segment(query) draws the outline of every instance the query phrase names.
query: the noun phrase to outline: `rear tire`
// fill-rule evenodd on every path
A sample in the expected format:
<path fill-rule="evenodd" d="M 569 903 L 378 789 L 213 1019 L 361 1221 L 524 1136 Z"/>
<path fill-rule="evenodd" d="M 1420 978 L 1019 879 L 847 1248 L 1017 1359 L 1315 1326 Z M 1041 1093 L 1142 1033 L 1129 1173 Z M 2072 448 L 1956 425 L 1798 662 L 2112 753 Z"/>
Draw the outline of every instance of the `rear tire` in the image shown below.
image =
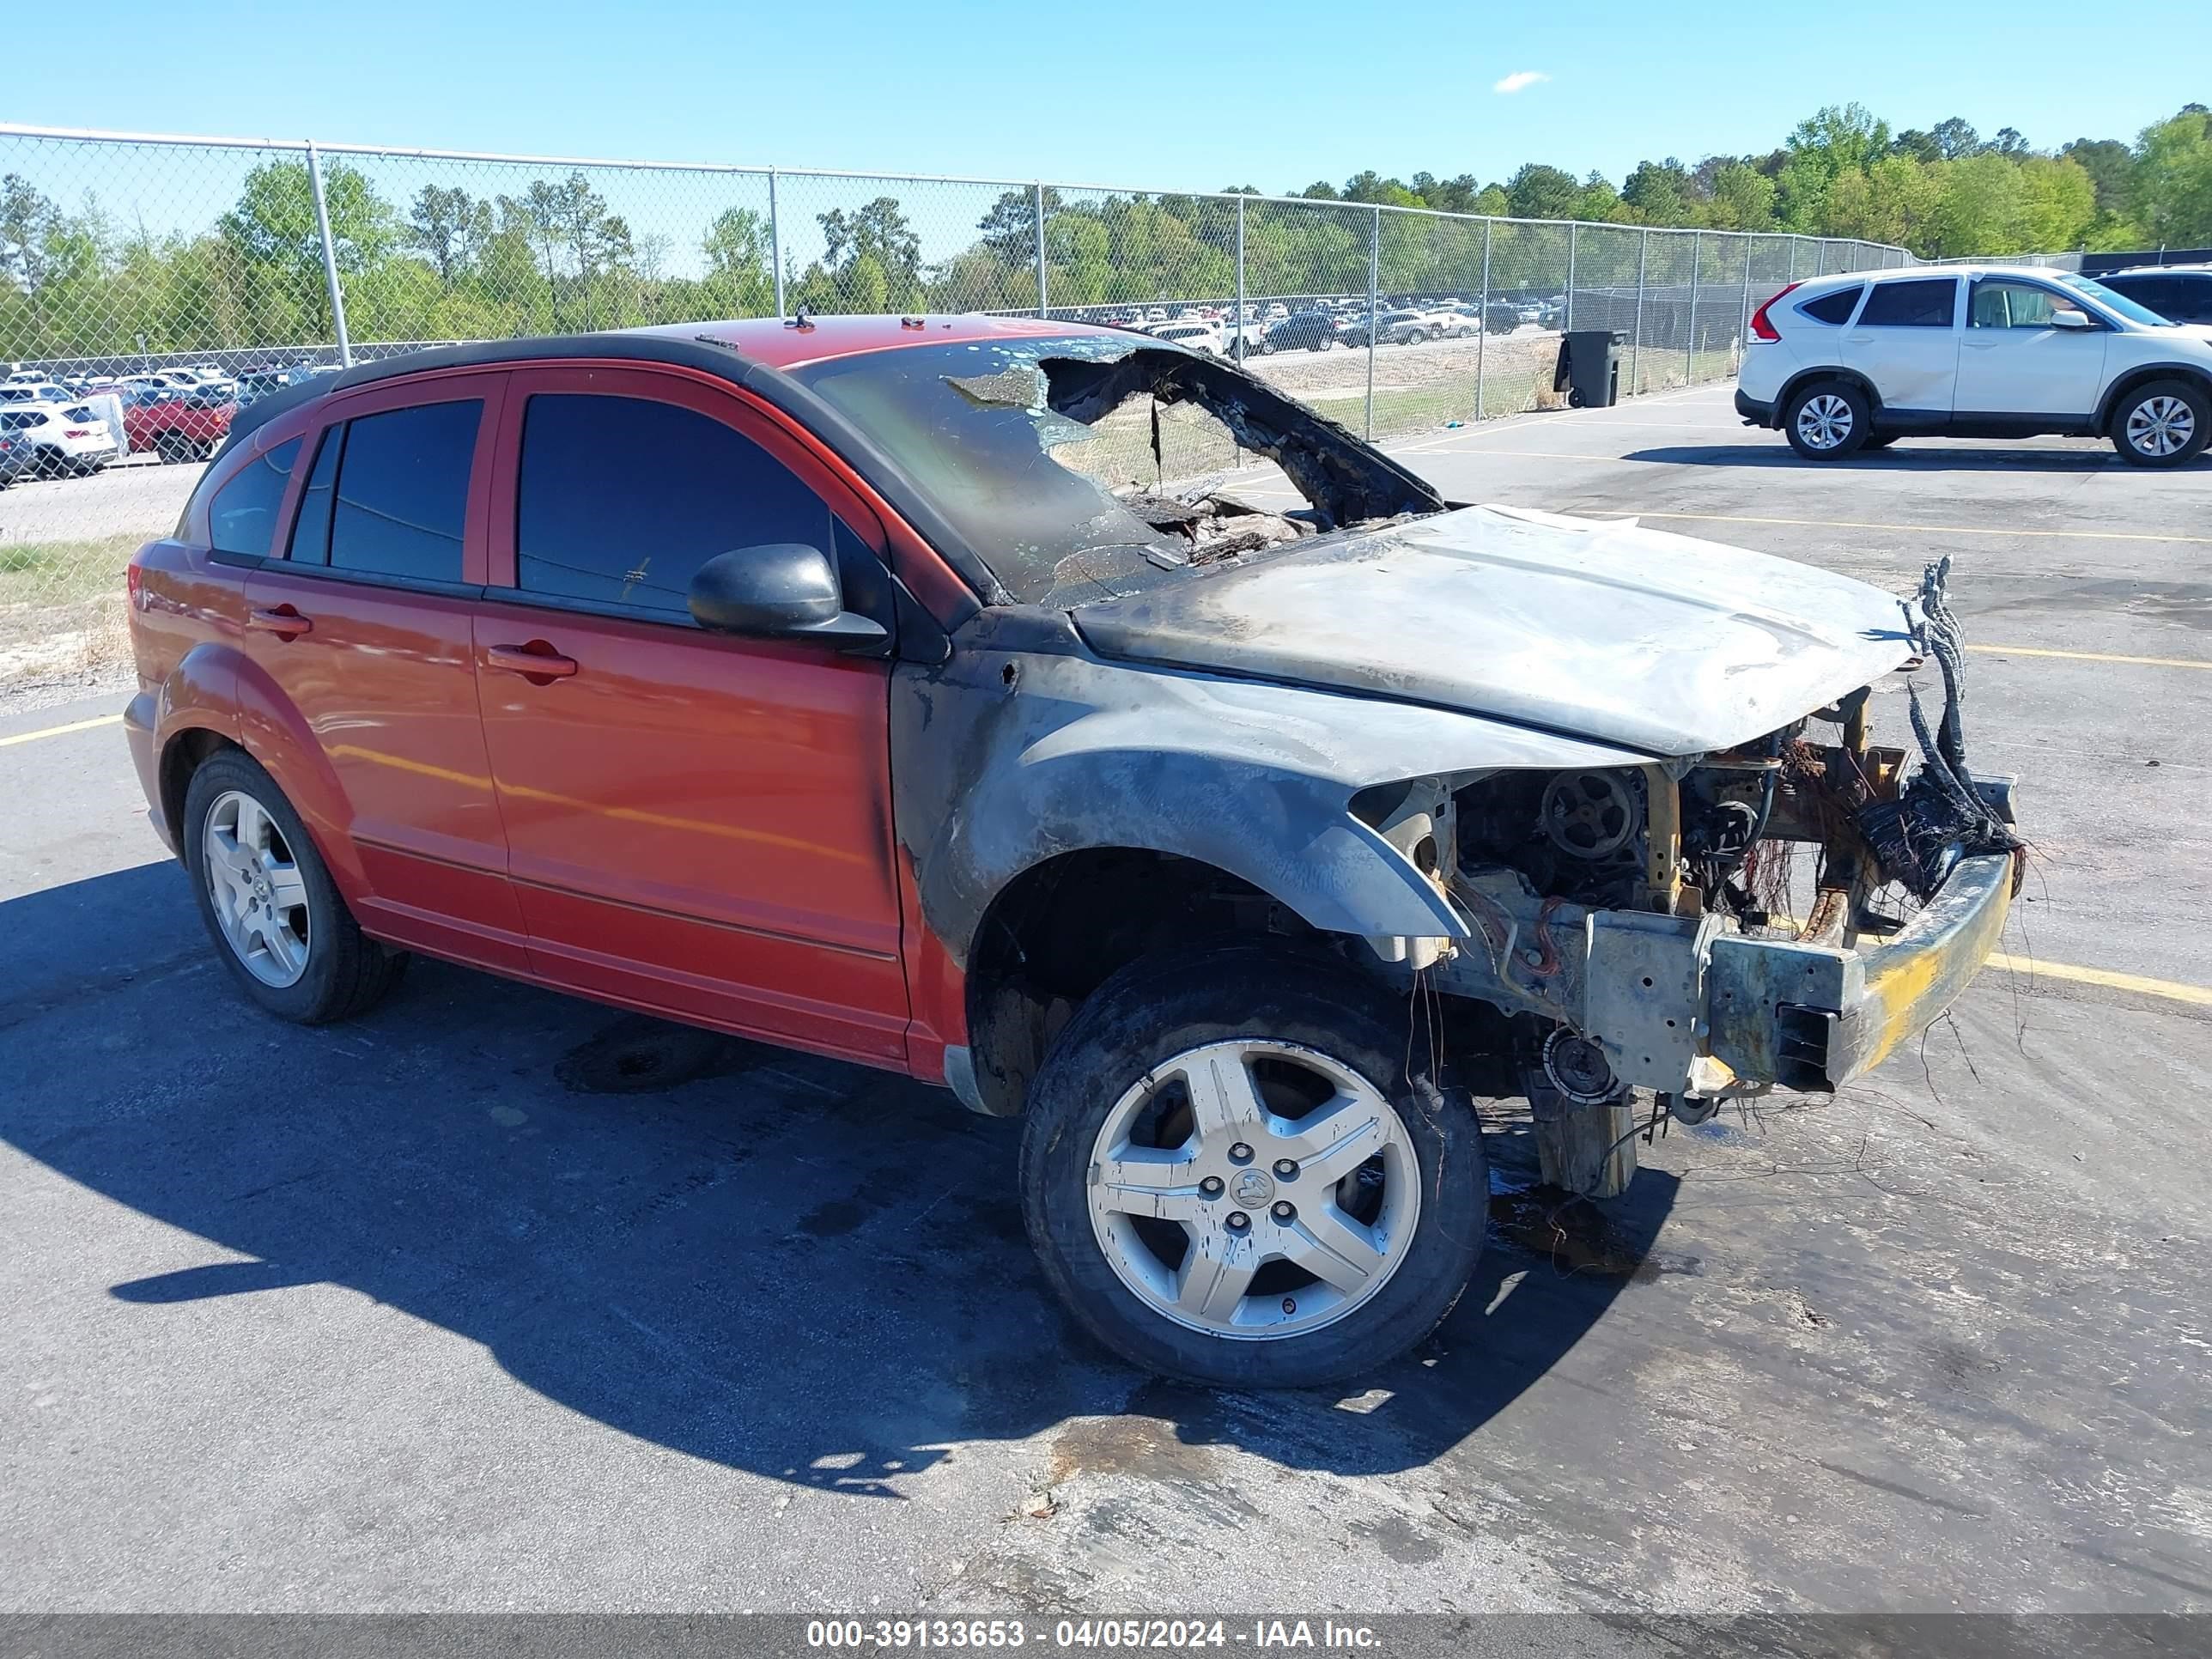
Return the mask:
<path fill-rule="evenodd" d="M 1846 381 L 1825 380 L 1814 383 L 1797 392 L 1786 407 L 1783 428 L 1793 449 L 1804 459 L 1830 461 L 1842 459 L 1863 448 L 1869 434 L 1870 409 L 1864 393 Z"/>
<path fill-rule="evenodd" d="M 2212 434 L 2212 402 L 2203 387 L 2181 379 L 2155 380 L 2124 394 L 2114 408 L 2108 434 L 2120 457 L 2129 464 L 2147 468 L 2166 468 L 2184 465 L 2203 451 Z"/>
<path fill-rule="evenodd" d="M 1480 1126 L 1469 1103 L 1444 1094 L 1428 1068 L 1429 1036 L 1408 1037 L 1409 1005 L 1333 957 L 1238 944 L 1146 957 L 1115 975 L 1082 1005 L 1055 1043 L 1032 1086 L 1019 1163 L 1024 1220 L 1045 1273 L 1078 1322 L 1106 1346 L 1145 1370 L 1200 1383 L 1233 1387 L 1310 1387 L 1336 1382 L 1384 1364 L 1421 1340 L 1445 1316 L 1466 1285 L 1484 1240 L 1488 1187 Z"/>
<path fill-rule="evenodd" d="M 249 998 L 269 1012 L 304 1025 L 325 1023 L 362 1013 L 388 994 L 404 975 L 410 957 L 364 935 L 347 908 L 301 818 L 264 768 L 240 750 L 225 750 L 212 755 L 194 771 L 186 790 L 181 842 L 203 920 L 224 964 Z"/>
<path fill-rule="evenodd" d="M 157 436 L 155 449 L 162 464 L 184 464 L 194 459 L 194 446 L 191 441 L 180 433 L 172 431 L 161 433 Z"/>

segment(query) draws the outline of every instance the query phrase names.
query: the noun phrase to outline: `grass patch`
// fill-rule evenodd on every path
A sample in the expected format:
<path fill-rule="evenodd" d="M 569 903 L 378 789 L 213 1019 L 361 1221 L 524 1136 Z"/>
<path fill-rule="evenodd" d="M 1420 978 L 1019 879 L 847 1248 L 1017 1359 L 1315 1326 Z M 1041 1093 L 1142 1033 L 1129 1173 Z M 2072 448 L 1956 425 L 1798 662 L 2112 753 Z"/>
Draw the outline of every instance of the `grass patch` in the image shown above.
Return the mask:
<path fill-rule="evenodd" d="M 131 555 L 146 538 L 133 533 L 87 540 L 0 543 L 0 685 L 103 666 L 128 658 L 125 571 Z"/>

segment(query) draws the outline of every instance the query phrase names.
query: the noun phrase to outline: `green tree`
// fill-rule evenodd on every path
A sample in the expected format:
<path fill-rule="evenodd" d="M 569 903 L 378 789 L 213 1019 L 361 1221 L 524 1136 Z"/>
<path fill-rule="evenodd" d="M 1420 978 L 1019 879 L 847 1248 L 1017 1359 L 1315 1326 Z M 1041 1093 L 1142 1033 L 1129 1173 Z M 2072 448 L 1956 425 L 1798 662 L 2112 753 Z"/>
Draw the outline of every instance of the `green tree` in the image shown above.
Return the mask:
<path fill-rule="evenodd" d="M 2192 246 L 2212 243 L 2212 116 L 2198 106 L 2146 129 L 2140 137 L 2130 191 L 2134 217 L 2157 246 Z"/>
<path fill-rule="evenodd" d="M 717 215 L 701 242 L 706 267 L 702 294 L 708 313 L 720 317 L 764 316 L 774 310 L 775 292 L 770 231 L 763 216 L 750 209 L 732 207 Z"/>
<path fill-rule="evenodd" d="M 1568 218 L 1583 187 L 1573 176 L 1556 167 L 1532 163 L 1522 166 L 1504 188 L 1510 211 L 1516 217 L 1548 219 Z"/>
<path fill-rule="evenodd" d="M 1740 161 L 1731 161 L 1714 173 L 1709 216 L 1716 228 L 1753 232 L 1771 229 L 1775 219 L 1776 183 L 1753 167 Z"/>
<path fill-rule="evenodd" d="M 409 245 L 423 253 L 441 283 L 450 285 L 470 270 L 481 251 L 495 234 L 495 214 L 491 202 L 473 198 L 466 190 L 426 185 L 417 194 L 409 211 L 406 237 Z"/>
<path fill-rule="evenodd" d="M 909 309 L 919 304 L 921 293 L 920 243 L 894 198 L 881 195 L 852 213 L 836 209 L 817 216 L 825 243 L 823 273 L 839 292 L 838 309 L 855 308 L 844 295 L 856 279 L 865 284 L 867 295 L 875 295 L 875 277 L 881 276 L 881 301 L 867 309 Z M 862 258 L 872 261 L 872 273 L 860 272 Z"/>

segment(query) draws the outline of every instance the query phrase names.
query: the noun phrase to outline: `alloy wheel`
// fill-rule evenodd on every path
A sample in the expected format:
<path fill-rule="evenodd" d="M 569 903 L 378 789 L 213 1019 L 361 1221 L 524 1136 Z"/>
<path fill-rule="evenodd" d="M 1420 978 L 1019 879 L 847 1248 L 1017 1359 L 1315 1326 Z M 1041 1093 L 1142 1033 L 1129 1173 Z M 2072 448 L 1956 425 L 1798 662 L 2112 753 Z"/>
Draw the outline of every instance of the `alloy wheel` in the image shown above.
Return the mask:
<path fill-rule="evenodd" d="M 1796 422 L 1797 434 L 1808 447 L 1818 450 L 1834 449 L 1848 440 L 1853 428 L 1853 413 L 1848 402 L 1836 393 L 1819 393 L 1808 399 L 1799 410 Z"/>
<path fill-rule="evenodd" d="M 1101 1124 L 1089 1163 L 1088 1200 L 1095 1239 L 1120 1282 L 1152 1310 L 1188 1328 L 1221 1337 L 1261 1340 L 1304 1335 L 1346 1316 L 1378 1291 L 1401 1265 L 1415 1236 L 1420 1203 L 1419 1167 L 1411 1139 L 1395 1108 L 1365 1078 L 1320 1052 L 1285 1042 L 1237 1040 L 1203 1044 L 1160 1064 L 1120 1097 Z"/>
<path fill-rule="evenodd" d="M 2129 445 L 2146 456 L 2164 459 L 2183 451 L 2195 437 L 2196 415 L 2187 402 L 2179 398 L 2160 395 L 2145 398 L 2130 411 L 2124 429 Z"/>
<path fill-rule="evenodd" d="M 279 826 L 260 802 L 241 791 L 231 790 L 217 797 L 207 812 L 203 836 L 204 878 L 220 932 L 242 965 L 260 981 L 279 990 L 297 982 L 306 970 L 313 940 L 313 916 L 306 880 Z"/>

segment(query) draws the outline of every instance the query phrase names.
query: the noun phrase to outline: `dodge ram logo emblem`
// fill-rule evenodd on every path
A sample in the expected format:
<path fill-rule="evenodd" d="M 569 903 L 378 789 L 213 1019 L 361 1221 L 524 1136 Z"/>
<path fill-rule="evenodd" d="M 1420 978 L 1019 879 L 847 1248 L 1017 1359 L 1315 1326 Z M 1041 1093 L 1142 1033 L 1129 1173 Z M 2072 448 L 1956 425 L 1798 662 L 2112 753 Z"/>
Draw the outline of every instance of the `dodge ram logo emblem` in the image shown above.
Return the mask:
<path fill-rule="evenodd" d="M 1231 1188 L 1234 1198 L 1240 1206 L 1256 1208 L 1268 1202 L 1274 1192 L 1273 1182 L 1267 1173 L 1258 1169 L 1247 1169 L 1236 1177 Z"/>

